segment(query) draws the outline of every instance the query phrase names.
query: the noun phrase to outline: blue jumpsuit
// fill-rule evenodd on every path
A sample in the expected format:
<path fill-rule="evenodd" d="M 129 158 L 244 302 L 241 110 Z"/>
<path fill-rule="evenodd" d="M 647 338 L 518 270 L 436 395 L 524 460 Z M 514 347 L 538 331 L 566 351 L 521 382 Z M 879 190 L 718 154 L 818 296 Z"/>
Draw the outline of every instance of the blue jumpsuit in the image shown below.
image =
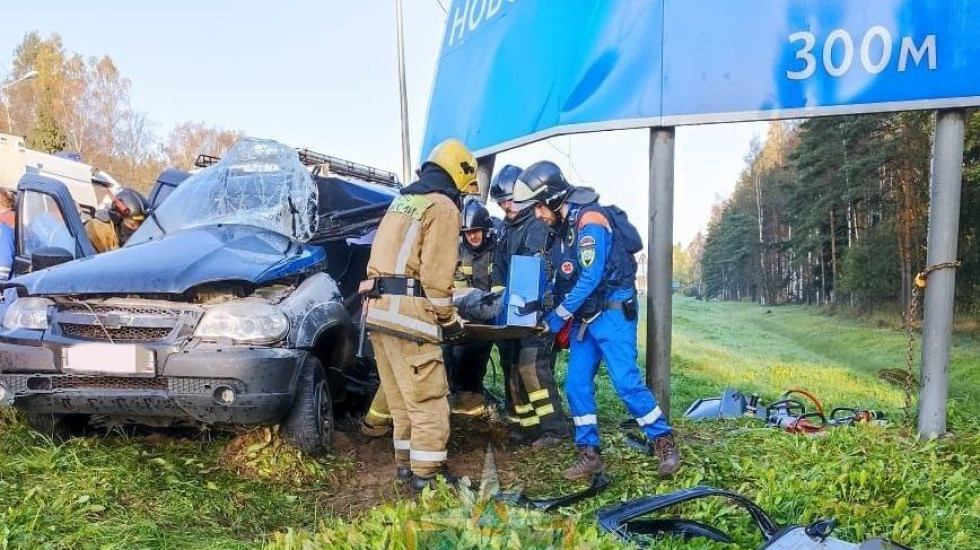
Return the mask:
<path fill-rule="evenodd" d="M 637 363 L 637 320 L 628 320 L 621 308 L 604 308 L 590 318 L 583 319 L 581 309 L 589 299 L 601 299 L 603 304 L 627 300 L 636 295 L 635 282 L 632 278 L 615 285 L 601 283 L 610 280 L 614 265 L 624 265 L 623 258 L 613 258 L 613 232 L 601 209 L 593 207 L 583 211 L 582 205 L 572 205 L 568 217 L 566 235 L 556 241 L 552 254 L 556 272 L 555 299 L 561 303 L 546 319 L 550 329 L 556 333 L 568 318 L 573 318 L 570 349 L 570 357 L 565 389 L 574 420 L 576 446 L 598 448 L 600 443 L 594 381 L 600 361 L 604 360 L 617 394 L 650 440 L 670 433 L 671 429 L 648 387 L 644 384 Z M 604 296 L 592 296 L 605 290 Z"/>

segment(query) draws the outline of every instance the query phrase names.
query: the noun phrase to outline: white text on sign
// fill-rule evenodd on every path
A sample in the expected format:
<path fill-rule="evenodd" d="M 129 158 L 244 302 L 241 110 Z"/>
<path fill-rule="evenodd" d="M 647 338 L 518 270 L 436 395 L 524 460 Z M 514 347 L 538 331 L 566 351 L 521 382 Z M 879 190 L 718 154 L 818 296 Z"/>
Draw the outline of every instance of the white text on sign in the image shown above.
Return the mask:
<path fill-rule="evenodd" d="M 887 69 L 894 57 L 895 39 L 887 29 L 876 25 L 868 31 L 861 41 L 859 48 L 860 67 L 869 74 L 876 75 Z M 837 29 L 828 34 L 823 46 L 822 63 L 825 70 L 831 77 L 838 78 L 843 76 L 854 66 L 856 49 L 855 41 L 847 30 Z M 899 45 L 897 71 L 906 72 L 910 65 L 918 67 L 926 60 L 929 70 L 937 70 L 937 44 L 936 35 L 928 35 L 918 43 L 911 37 L 902 37 Z M 790 80 L 804 80 L 814 76 L 821 62 L 813 52 L 817 42 L 815 35 L 806 31 L 795 33 L 789 36 L 789 42 L 800 47 L 795 53 L 796 59 L 803 62 L 803 68 L 799 70 L 787 70 L 786 75 Z M 840 56 L 835 60 L 834 52 L 840 52 Z"/>

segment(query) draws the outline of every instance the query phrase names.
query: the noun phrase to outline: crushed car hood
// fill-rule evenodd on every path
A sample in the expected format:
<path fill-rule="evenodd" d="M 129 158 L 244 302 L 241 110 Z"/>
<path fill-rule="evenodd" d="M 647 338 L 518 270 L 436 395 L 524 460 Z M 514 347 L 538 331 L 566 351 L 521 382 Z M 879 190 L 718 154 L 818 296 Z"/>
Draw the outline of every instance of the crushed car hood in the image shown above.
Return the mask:
<path fill-rule="evenodd" d="M 322 268 L 326 255 L 322 248 L 303 244 L 269 230 L 241 225 L 217 225 L 200 227 L 165 236 L 159 239 L 71 262 L 17 278 L 15 282 L 23 284 L 31 295 L 140 294 L 179 294 L 201 284 L 224 281 L 242 281 L 254 284 L 260 284 Z"/>

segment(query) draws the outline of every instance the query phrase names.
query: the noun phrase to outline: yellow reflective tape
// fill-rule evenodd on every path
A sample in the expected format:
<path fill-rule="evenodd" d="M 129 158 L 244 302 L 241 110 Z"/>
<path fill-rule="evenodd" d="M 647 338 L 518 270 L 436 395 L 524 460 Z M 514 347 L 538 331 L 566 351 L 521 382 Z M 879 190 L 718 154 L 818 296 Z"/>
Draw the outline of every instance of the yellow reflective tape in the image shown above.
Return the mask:
<path fill-rule="evenodd" d="M 515 403 L 515 411 L 519 414 L 523 414 L 528 413 L 533 411 L 533 406 L 529 404 L 527 405 L 516 405 Z"/>
<path fill-rule="evenodd" d="M 460 273 L 464 274 L 465 275 L 472 275 L 473 273 L 473 266 L 471 265 L 461 265 L 459 268 Z"/>
<path fill-rule="evenodd" d="M 540 424 L 540 418 L 536 417 L 525 418 L 520 421 L 520 425 L 523 427 L 528 427 Z"/>
<path fill-rule="evenodd" d="M 386 414 L 378 411 L 376 409 L 370 408 L 368 414 L 375 417 L 383 419 L 390 419 L 392 418 L 390 414 Z"/>
<path fill-rule="evenodd" d="M 507 288 L 504 286 L 495 286 L 491 288 L 491 292 L 495 293 L 504 291 Z"/>
<path fill-rule="evenodd" d="M 537 416 L 544 416 L 550 414 L 552 414 L 556 411 L 551 403 L 536 409 Z"/>
<path fill-rule="evenodd" d="M 549 397 L 549 391 L 546 389 L 536 391 L 532 392 L 528 395 L 530 401 L 538 401 L 546 399 Z"/>

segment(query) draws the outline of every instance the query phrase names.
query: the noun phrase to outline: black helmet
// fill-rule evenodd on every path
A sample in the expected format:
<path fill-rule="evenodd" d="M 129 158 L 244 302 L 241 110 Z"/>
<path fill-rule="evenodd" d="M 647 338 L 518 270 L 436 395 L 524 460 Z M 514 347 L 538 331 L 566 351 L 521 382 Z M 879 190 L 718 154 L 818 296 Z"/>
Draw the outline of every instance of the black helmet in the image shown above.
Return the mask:
<path fill-rule="evenodd" d="M 113 202 L 111 209 L 122 219 L 131 219 L 138 222 L 142 222 L 145 217 L 147 208 L 147 200 L 138 192 L 129 188 L 123 188 L 115 197 L 117 200 Z"/>
<path fill-rule="evenodd" d="M 463 217 L 462 231 L 467 231 L 480 229 L 488 231 L 492 228 L 492 221 L 487 209 L 479 199 L 475 197 L 468 197 L 465 199 L 462 213 Z"/>
<path fill-rule="evenodd" d="M 465 199 L 462 212 L 463 218 L 463 223 L 461 229 L 461 234 L 468 231 L 479 230 L 483 231 L 483 240 L 480 246 L 476 247 L 472 247 L 464 237 L 463 242 L 472 252 L 479 252 L 485 248 L 490 243 L 492 235 L 493 223 L 491 218 L 487 209 L 478 198 L 470 196 Z"/>
<path fill-rule="evenodd" d="M 523 210 L 535 204 L 543 204 L 553 211 L 557 211 L 564 203 L 574 188 L 565 178 L 560 168 L 551 161 L 539 161 L 526 168 L 521 174 L 515 184 L 513 198 L 519 209 Z"/>
<path fill-rule="evenodd" d="M 513 199 L 515 183 L 522 172 L 522 168 L 512 165 L 505 165 L 494 178 L 491 184 L 490 191 L 490 196 L 494 202 L 498 203 Z"/>

